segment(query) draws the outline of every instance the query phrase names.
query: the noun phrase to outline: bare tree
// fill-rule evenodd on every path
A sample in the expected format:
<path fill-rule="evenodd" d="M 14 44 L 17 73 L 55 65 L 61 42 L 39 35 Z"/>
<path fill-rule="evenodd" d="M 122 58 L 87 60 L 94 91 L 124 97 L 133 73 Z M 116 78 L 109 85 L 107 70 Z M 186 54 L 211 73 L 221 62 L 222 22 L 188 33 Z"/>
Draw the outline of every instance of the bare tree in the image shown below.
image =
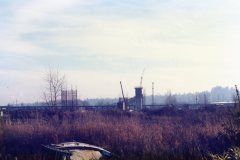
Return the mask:
<path fill-rule="evenodd" d="M 210 100 L 209 96 L 210 98 L 210 94 L 207 92 L 202 92 L 200 93 L 196 93 L 197 103 L 197 104 L 201 104 L 205 106 L 208 106 L 206 105 L 210 103 L 210 102 L 209 98 Z"/>
<path fill-rule="evenodd" d="M 65 75 L 61 75 L 58 69 L 54 69 L 56 70 L 50 68 L 48 72 L 46 74 L 44 79 L 46 83 L 46 87 L 44 92 L 43 93 L 43 98 L 45 102 L 46 102 L 48 106 L 57 106 L 57 105 L 60 100 L 61 94 L 61 89 L 62 91 L 64 84 L 65 86 Z"/>
<path fill-rule="evenodd" d="M 209 101 L 210 97 L 209 99 L 210 96 L 209 93 L 205 92 L 204 91 L 203 97 L 204 101 L 204 105 L 206 106 L 207 106 L 207 104 L 211 103 Z"/>

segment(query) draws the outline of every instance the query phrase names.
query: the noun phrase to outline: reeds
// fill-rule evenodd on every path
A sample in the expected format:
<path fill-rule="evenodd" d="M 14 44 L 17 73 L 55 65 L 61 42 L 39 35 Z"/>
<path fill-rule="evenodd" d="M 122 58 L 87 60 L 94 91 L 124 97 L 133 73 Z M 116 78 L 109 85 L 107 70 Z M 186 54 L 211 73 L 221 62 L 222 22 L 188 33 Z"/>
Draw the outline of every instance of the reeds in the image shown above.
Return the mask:
<path fill-rule="evenodd" d="M 21 113 L 14 113 L 2 126 L 2 133 L 0 136 L 1 154 L 22 157 L 26 160 L 28 156 L 33 156 L 40 157 L 45 154 L 42 148 L 42 144 L 58 143 L 68 141 L 78 141 L 96 145 L 107 149 L 120 156 L 120 158 L 126 160 L 134 159 L 138 160 L 153 159 L 164 159 L 168 160 L 173 159 L 179 160 L 184 159 L 199 160 L 211 153 L 221 153 L 228 148 L 232 146 L 239 145 L 237 133 L 230 135 L 226 128 L 235 127 L 230 111 L 225 109 L 212 111 L 202 110 L 172 110 L 171 112 L 162 110 L 153 112 L 148 111 L 142 112 L 133 112 L 133 113 L 117 111 L 97 111 L 75 110 L 50 110 L 29 112 L 25 112 L 23 116 L 17 115 Z"/>

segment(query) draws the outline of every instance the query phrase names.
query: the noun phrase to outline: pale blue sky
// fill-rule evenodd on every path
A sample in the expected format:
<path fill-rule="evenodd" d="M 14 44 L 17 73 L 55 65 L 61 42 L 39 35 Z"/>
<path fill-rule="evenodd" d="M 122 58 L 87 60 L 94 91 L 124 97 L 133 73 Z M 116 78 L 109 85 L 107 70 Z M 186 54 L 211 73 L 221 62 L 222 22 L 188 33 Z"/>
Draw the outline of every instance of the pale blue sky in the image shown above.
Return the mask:
<path fill-rule="evenodd" d="M 62 73 L 66 74 L 68 83 L 78 87 L 80 98 L 95 97 L 118 97 L 120 93 L 119 81 L 122 80 L 128 96 L 133 96 L 133 87 L 139 84 L 142 69 L 146 68 L 143 83 L 147 93 L 151 93 L 151 82 L 154 81 L 156 85 L 156 93 L 164 94 L 169 88 L 174 92 L 191 92 L 203 90 L 207 90 L 216 85 L 231 86 L 240 83 L 240 76 L 238 70 L 240 66 L 239 59 L 240 43 L 240 9 L 240 2 L 236 0 L 137 0 L 123 0 L 119 1 L 107 0 L 25 0 L 18 1 L 14 0 L 0 0 L 0 89 L 0 104 L 12 103 L 16 100 L 28 102 L 39 100 L 40 102 L 44 84 L 43 80 L 44 74 L 49 67 L 59 67 Z"/>

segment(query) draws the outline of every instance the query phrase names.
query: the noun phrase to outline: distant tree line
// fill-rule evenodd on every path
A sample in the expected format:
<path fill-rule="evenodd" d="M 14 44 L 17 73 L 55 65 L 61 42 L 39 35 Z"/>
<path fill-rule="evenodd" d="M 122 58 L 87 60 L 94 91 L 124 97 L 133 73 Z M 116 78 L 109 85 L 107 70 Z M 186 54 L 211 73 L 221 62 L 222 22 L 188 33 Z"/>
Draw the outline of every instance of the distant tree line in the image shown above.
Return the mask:
<path fill-rule="evenodd" d="M 181 104 L 207 104 L 215 102 L 234 102 L 235 93 L 235 89 L 230 87 L 226 87 L 216 86 L 211 89 L 211 91 L 206 91 L 191 93 L 175 94 L 170 91 L 167 91 L 167 93 L 162 95 L 155 95 L 154 98 L 155 104 L 166 104 L 170 105 Z M 116 103 L 119 100 L 116 98 L 97 98 L 93 99 L 85 99 L 82 104 L 97 105 L 108 105 Z M 151 95 L 145 96 L 146 104 L 152 104 L 152 99 Z"/>
<path fill-rule="evenodd" d="M 182 104 L 206 104 L 216 102 L 234 102 L 235 93 L 235 89 L 232 87 L 227 87 L 215 86 L 217 87 L 213 87 L 210 91 L 206 91 L 191 93 L 183 93 L 175 94 L 170 91 L 169 90 L 166 94 L 160 95 L 155 95 L 154 98 L 155 104 Z M 104 98 L 98 98 L 94 99 L 87 99 L 85 100 L 88 104 L 93 105 L 107 105 L 115 103 L 119 100 L 118 99 Z M 146 104 L 152 104 L 152 99 L 151 95 L 145 96 Z"/>
<path fill-rule="evenodd" d="M 169 90 L 166 94 L 162 95 L 156 95 L 154 99 L 156 104 L 167 104 L 171 103 L 168 101 L 170 101 L 175 104 L 177 103 L 180 104 L 204 104 L 216 102 L 233 102 L 234 100 L 235 93 L 235 89 L 230 87 L 226 87 L 216 86 L 211 89 L 211 91 L 206 91 L 191 93 L 186 93 L 180 94 L 182 93 L 176 94 L 172 94 Z M 147 104 L 151 104 L 151 96 L 146 96 L 146 102 Z"/>

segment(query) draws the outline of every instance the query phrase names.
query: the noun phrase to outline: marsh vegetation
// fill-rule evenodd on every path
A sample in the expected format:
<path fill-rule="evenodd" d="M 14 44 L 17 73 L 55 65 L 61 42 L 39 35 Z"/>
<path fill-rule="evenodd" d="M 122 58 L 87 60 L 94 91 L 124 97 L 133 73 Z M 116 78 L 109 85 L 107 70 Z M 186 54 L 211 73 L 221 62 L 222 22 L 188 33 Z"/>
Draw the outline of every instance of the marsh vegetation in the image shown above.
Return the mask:
<path fill-rule="evenodd" d="M 240 131 L 233 114 L 232 110 L 228 108 L 221 108 L 193 110 L 179 110 L 172 108 L 165 108 L 155 111 L 129 112 L 124 112 L 115 110 L 101 111 L 70 109 L 61 110 L 55 109 L 28 111 L 23 112 L 17 111 L 1 120 L 0 141 L 0 146 L 1 159 L 11 159 L 11 157 L 18 157 L 19 160 L 42 160 L 45 153 L 42 146 L 43 144 L 60 143 L 66 141 L 78 141 L 103 147 L 118 155 L 120 159 L 129 160 L 154 160 L 159 159 L 168 160 L 172 159 L 181 160 L 192 159 L 190 160 L 210 159 L 209 154 L 221 154 L 229 148 L 237 146 L 240 146 Z"/>

